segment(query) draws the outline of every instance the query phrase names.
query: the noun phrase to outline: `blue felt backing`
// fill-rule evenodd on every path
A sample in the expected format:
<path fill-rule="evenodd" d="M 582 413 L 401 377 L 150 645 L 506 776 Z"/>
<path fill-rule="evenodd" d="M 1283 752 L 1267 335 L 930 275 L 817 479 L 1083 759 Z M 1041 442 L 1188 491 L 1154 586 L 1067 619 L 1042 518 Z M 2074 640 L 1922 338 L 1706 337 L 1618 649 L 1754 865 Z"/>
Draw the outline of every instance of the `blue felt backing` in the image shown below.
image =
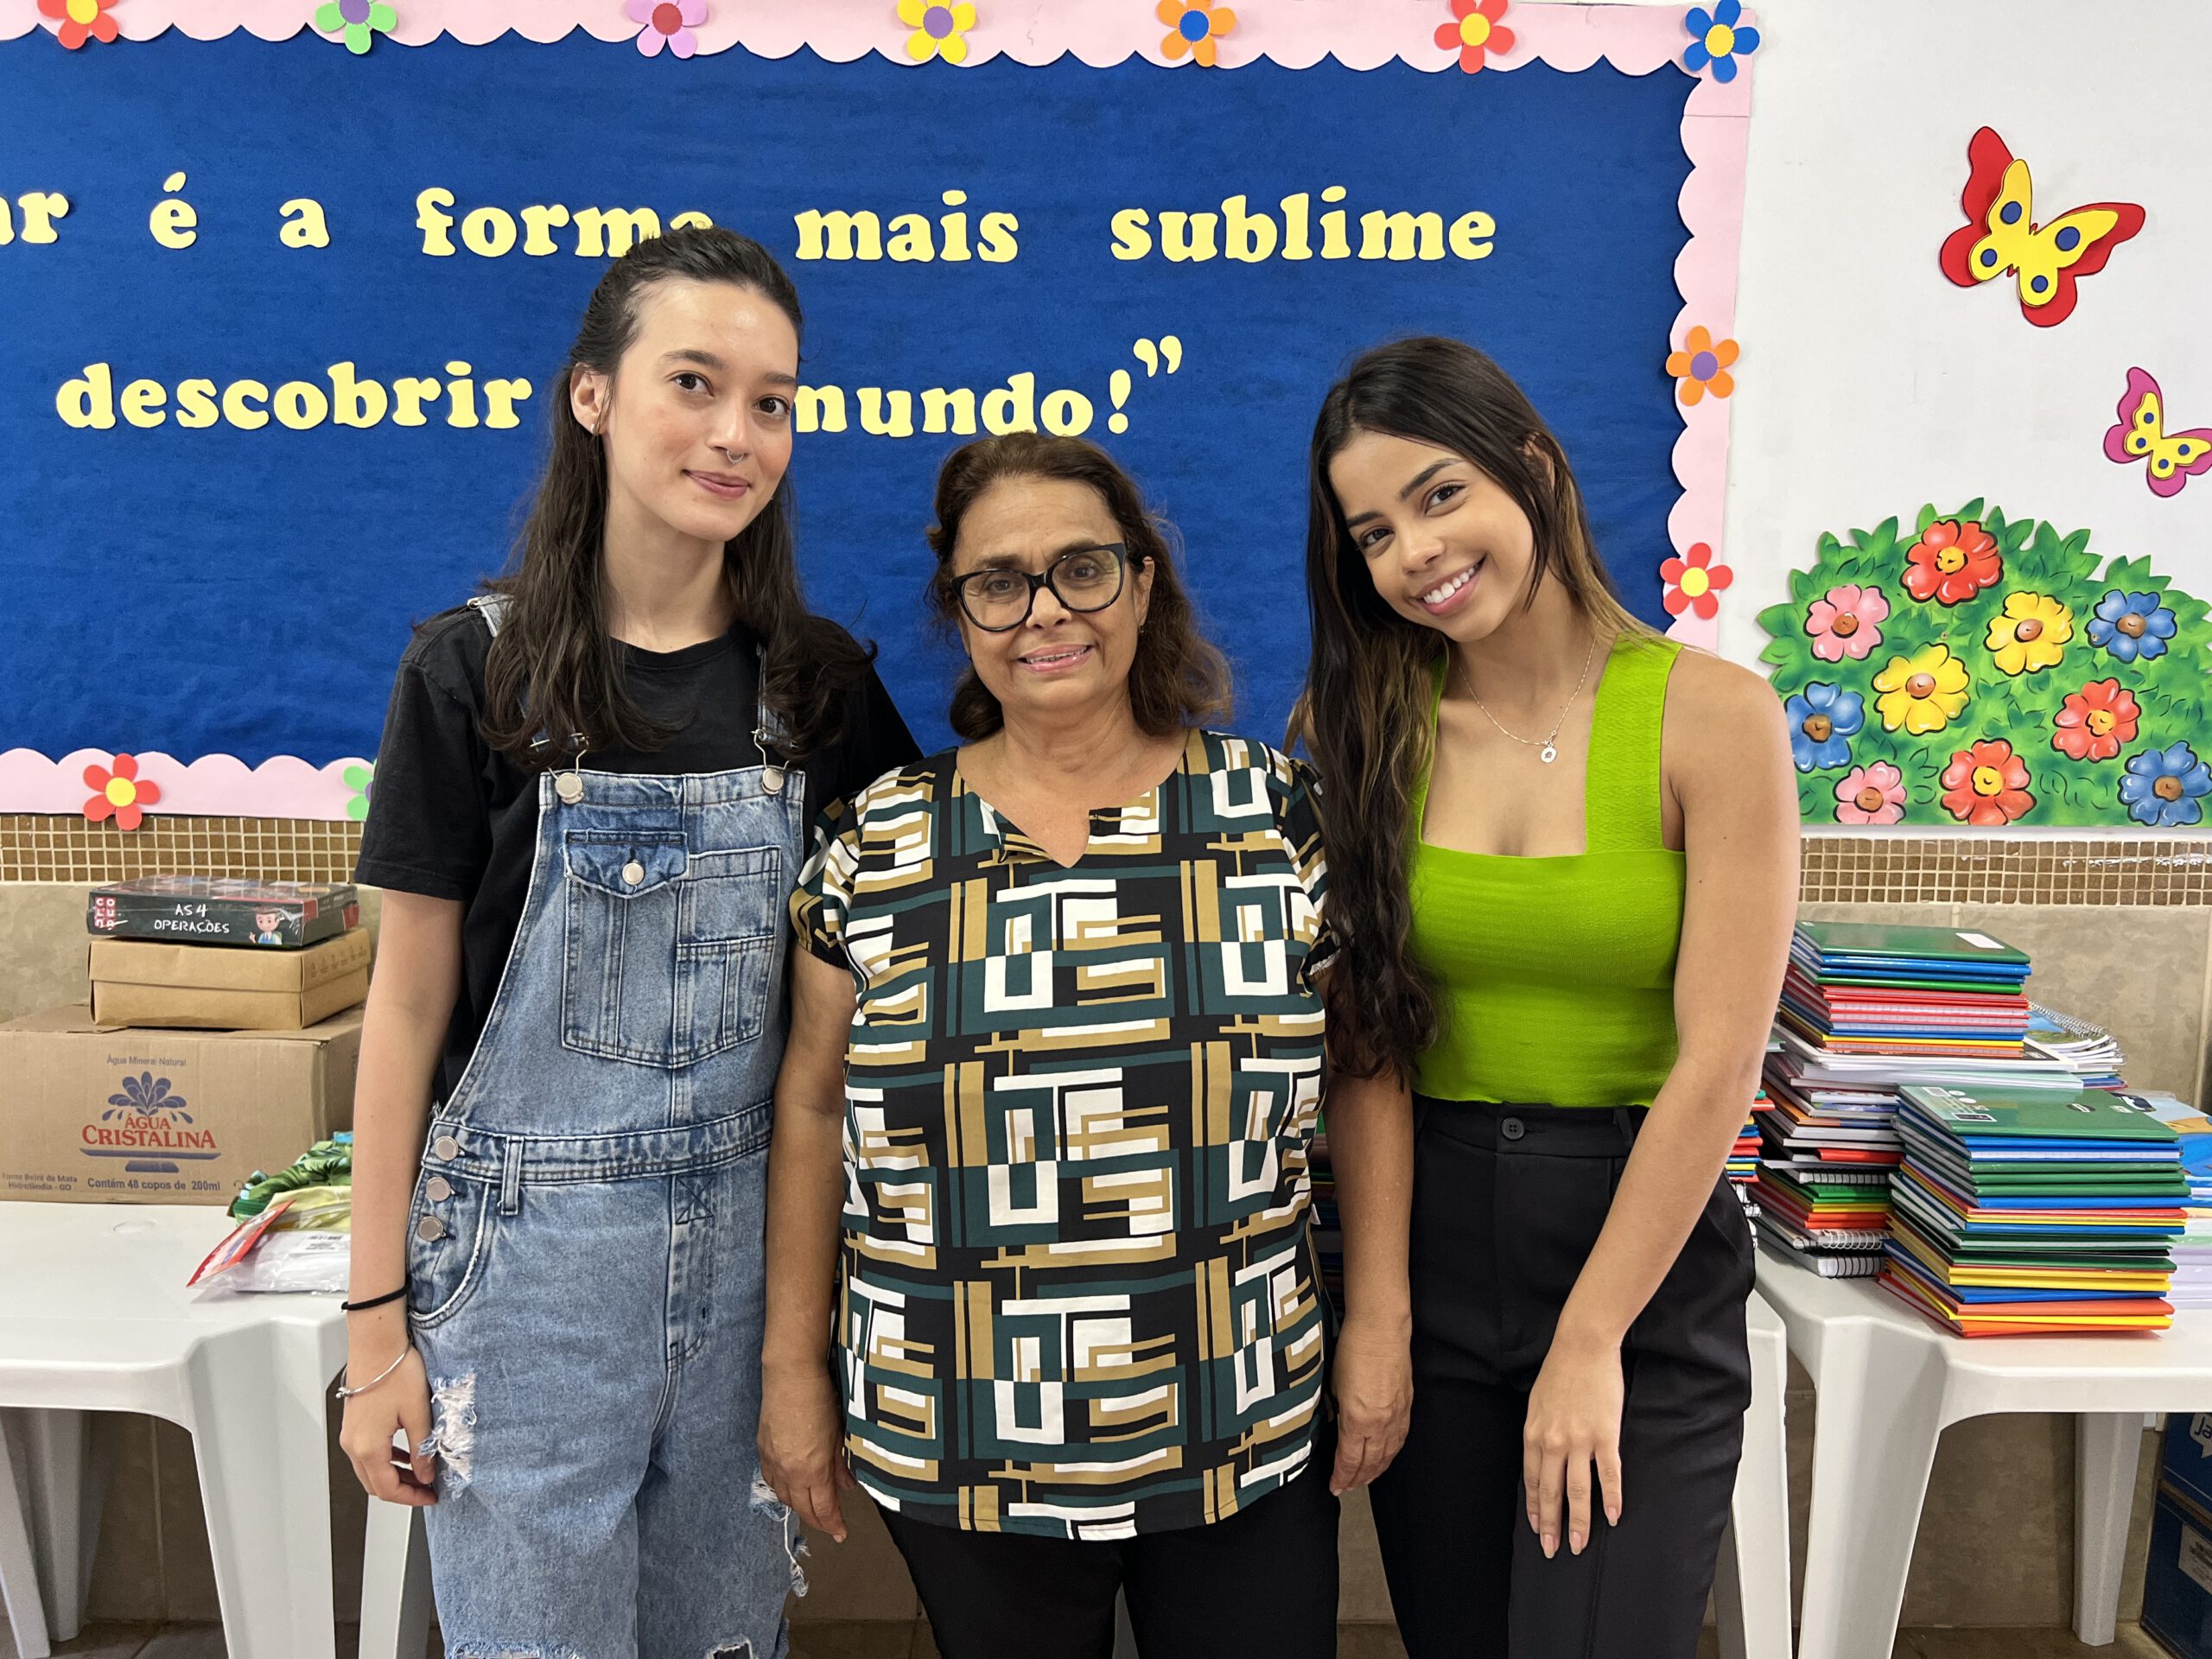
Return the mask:
<path fill-rule="evenodd" d="M 589 40 L 376 48 L 362 60 L 315 37 L 194 42 L 174 29 L 156 41 L 66 53 L 42 33 L 0 47 L 0 195 L 58 190 L 73 204 L 54 243 L 0 245 L 1 746 L 333 759 L 371 753 L 408 621 L 456 601 L 502 560 L 543 441 L 548 385 L 602 262 L 574 255 L 571 228 L 551 257 L 423 254 L 416 193 L 443 186 L 467 209 L 538 203 L 702 211 L 760 238 L 792 269 L 810 312 L 805 378 L 848 388 L 994 387 L 1024 369 L 1096 404 L 1093 427 L 1180 528 L 1204 616 L 1239 667 L 1243 728 L 1276 735 L 1304 665 L 1305 447 L 1321 392 L 1354 351 L 1398 332 L 1450 332 L 1483 345 L 1519 378 L 1562 436 L 1587 492 L 1601 548 L 1636 612 L 1657 623 L 1678 416 L 1662 364 L 1675 311 L 1684 73 L 1526 69 L 1481 75 L 1254 64 L 1231 72 L 994 61 L 968 69 L 724 54 L 682 63 Z M 804 569 L 815 606 L 881 642 L 886 677 L 924 742 L 942 739 L 948 657 L 920 617 L 931 480 L 952 435 L 866 436 L 855 396 L 849 431 L 801 436 L 794 467 Z M 455 360 L 537 386 L 515 429 L 372 427 L 73 429 L 56 415 L 55 392 L 92 362 L 175 389 L 185 378 L 327 381 L 334 362 L 385 383 Z M 1116 261 L 1109 221 L 1127 207 L 1205 211 L 1240 193 L 1281 223 L 1280 198 L 1338 185 L 1352 219 L 1374 209 L 1491 213 L 1494 251 L 1482 260 Z M 799 262 L 794 215 L 811 207 L 942 215 L 949 188 L 967 191 L 971 238 L 987 211 L 1016 214 L 1020 256 L 1010 263 Z M 191 248 L 158 247 L 147 220 L 174 170 L 200 220 Z M 334 245 L 284 248 L 278 206 L 298 196 L 323 204 Z M 1184 344 L 1180 372 L 1147 378 L 1132 343 L 1172 333 Z M 1125 435 L 1105 429 L 1114 369 L 1133 373 Z"/>

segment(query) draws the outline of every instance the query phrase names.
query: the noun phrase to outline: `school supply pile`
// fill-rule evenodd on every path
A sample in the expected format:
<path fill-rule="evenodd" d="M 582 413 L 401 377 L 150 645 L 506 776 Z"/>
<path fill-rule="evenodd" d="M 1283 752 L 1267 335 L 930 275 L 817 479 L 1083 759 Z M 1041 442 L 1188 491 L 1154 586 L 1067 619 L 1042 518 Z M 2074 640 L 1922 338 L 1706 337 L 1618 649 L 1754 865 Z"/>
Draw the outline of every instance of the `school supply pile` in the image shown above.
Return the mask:
<path fill-rule="evenodd" d="M 2031 1001 L 2024 1043 L 2029 1054 L 2068 1068 L 2082 1087 L 2124 1090 L 2125 1056 L 2115 1037 L 2100 1026 Z"/>
<path fill-rule="evenodd" d="M 358 892 L 349 884 L 293 883 L 165 874 L 92 889 L 87 902 L 92 1017 L 103 1026 L 228 1030 L 299 1030 L 365 1001 L 372 957 L 368 933 L 360 925 Z"/>
<path fill-rule="evenodd" d="M 1893 1179 L 1889 1240 L 1878 1283 L 1946 1328 L 1967 1336 L 2162 1330 L 2171 1324 L 2172 1249 L 2190 1218 L 2178 1135 L 2141 1104 L 2102 1090 L 1972 1090 L 1913 1084 L 1897 1116 L 1904 1156 Z"/>
<path fill-rule="evenodd" d="M 1748 1220 L 1756 1220 L 1760 1207 L 1753 1188 L 1758 1176 L 1761 1141 L 1759 1121 L 1762 1115 L 1772 1109 L 1772 1098 L 1762 1080 L 1726 1160 L 1726 1172 Z"/>
<path fill-rule="evenodd" d="M 1852 1056 L 1875 1059 L 1874 1071 L 1891 1072 L 1895 1059 L 2018 1060 L 2022 1056 L 2030 1007 L 2023 988 L 2031 968 L 2026 954 L 1980 932 L 1922 926 L 1807 921 L 1795 930 L 1778 1017 L 1781 1026 L 1832 1066 L 1848 1072 Z"/>
<path fill-rule="evenodd" d="M 1755 1187 L 1765 1237 L 1827 1276 L 1869 1276 L 1878 1271 L 1887 1240 L 1890 1174 L 1904 1156 L 1896 1120 L 1904 1090 L 1913 1083 L 1984 1084 L 2032 1072 L 2035 1082 L 2055 1088 L 2075 1086 L 2077 1074 L 2055 1059 L 2026 1057 L 2024 1041 L 2030 1008 L 2023 990 L 2030 965 L 2025 954 L 1984 934 L 1923 926 L 1805 922 L 1796 929 L 1766 1070 L 1775 1110 L 1765 1122 L 1761 1173 Z"/>
<path fill-rule="evenodd" d="M 2196 1108 L 2164 1091 L 2127 1091 L 2123 1096 L 2143 1105 L 2152 1115 L 2174 1130 L 2179 1141 L 2183 1177 L 2189 1186 L 2188 1221 L 2172 1251 L 2176 1267 L 2168 1297 L 2177 1309 L 2212 1307 L 2212 1122 Z"/>

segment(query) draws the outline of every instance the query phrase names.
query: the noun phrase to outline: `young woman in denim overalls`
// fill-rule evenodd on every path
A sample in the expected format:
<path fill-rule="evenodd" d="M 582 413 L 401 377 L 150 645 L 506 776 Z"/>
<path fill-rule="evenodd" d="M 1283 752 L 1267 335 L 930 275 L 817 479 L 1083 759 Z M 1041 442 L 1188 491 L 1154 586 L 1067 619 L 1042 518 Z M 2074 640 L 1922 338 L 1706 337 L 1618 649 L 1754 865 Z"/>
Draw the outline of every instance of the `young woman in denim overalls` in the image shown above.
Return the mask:
<path fill-rule="evenodd" d="M 554 402 L 552 451 L 512 575 L 417 628 L 394 686 L 358 877 L 386 891 L 357 1092 L 354 1234 L 344 1446 L 372 1494 L 427 1510 L 439 1619 L 450 1659 L 772 1659 L 784 1652 L 783 1605 L 794 1571 L 781 1510 L 747 1502 L 756 1471 L 766 1154 L 785 1020 L 784 914 L 815 810 L 915 753 L 860 645 L 803 609 L 781 483 L 791 454 L 801 312 L 787 276 L 757 244 L 724 230 L 691 229 L 644 241 L 610 268 L 592 297 Z"/>

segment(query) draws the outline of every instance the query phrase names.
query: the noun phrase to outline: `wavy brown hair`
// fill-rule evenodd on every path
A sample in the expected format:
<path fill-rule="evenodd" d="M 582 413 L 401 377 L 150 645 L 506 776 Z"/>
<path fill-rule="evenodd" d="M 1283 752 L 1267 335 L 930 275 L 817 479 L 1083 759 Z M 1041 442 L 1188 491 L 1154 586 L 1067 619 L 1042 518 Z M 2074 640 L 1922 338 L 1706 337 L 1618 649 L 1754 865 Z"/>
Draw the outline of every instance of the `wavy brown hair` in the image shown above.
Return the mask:
<path fill-rule="evenodd" d="M 1518 385 L 1484 353 L 1455 340 L 1420 336 L 1381 346 L 1362 355 L 1325 396 L 1311 441 L 1306 574 L 1312 645 L 1308 677 L 1292 717 L 1289 741 L 1304 741 L 1325 779 L 1321 808 L 1330 863 L 1329 914 L 1344 959 L 1332 977 L 1329 1039 L 1332 1063 L 1353 1075 L 1409 1077 L 1415 1059 L 1440 1034 L 1435 996 L 1409 952 L 1409 858 L 1418 833 L 1411 814 L 1415 783 L 1431 760 L 1430 701 L 1445 645 L 1440 634 L 1401 616 L 1381 594 L 1348 530 L 1328 474 L 1331 462 L 1358 433 L 1393 435 L 1464 456 L 1500 486 L 1530 521 L 1534 556 L 1522 607 L 1525 612 L 1547 575 L 1560 582 L 1579 610 L 1603 633 L 1651 634 L 1623 605 L 1595 550 L 1581 494 L 1562 448 Z"/>
<path fill-rule="evenodd" d="M 1126 546 L 1130 570 L 1147 565 L 1153 572 L 1148 608 L 1128 678 L 1132 712 L 1140 728 L 1153 735 L 1228 718 L 1232 704 L 1230 674 L 1224 656 L 1204 637 L 1170 553 L 1171 527 L 1147 510 L 1137 485 L 1103 448 L 1084 439 L 1025 432 L 981 439 L 953 451 L 940 470 L 935 493 L 935 521 L 926 537 L 938 563 L 930 585 L 930 601 L 941 627 L 957 634 L 960 613 L 952 563 L 963 515 L 993 485 L 1024 478 L 1071 481 L 1092 488 L 1104 502 Z M 951 699 L 948 721 L 957 734 L 970 742 L 989 735 L 1003 727 L 1002 708 L 969 665 L 963 670 Z"/>
<path fill-rule="evenodd" d="M 486 739 L 527 769 L 564 764 L 575 734 L 591 749 L 656 750 L 675 733 L 645 715 L 627 691 L 620 651 L 606 626 L 602 547 L 607 498 L 607 459 L 600 439 L 575 420 L 569 391 L 578 371 L 613 374 L 639 332 L 642 301 L 656 285 L 677 280 L 724 283 L 760 294 L 783 312 L 803 334 L 803 315 L 794 285 L 770 253 L 757 242 L 724 228 L 688 227 L 641 240 L 610 266 L 595 288 L 547 405 L 551 423 L 549 458 L 505 574 L 485 584 L 512 602 L 487 658 Z M 737 618 L 763 643 L 762 699 L 785 725 L 791 759 L 813 753 L 842 735 L 848 696 L 865 677 L 874 654 L 836 625 L 807 612 L 798 575 L 788 474 L 752 521 L 723 547 L 725 575 Z"/>

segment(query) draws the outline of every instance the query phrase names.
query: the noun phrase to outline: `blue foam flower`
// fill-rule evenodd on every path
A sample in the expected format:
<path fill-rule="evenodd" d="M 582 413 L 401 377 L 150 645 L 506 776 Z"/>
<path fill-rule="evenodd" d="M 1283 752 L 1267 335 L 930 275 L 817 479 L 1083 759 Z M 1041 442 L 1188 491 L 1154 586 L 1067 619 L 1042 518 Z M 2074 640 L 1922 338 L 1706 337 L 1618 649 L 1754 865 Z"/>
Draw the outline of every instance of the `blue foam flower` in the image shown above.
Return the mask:
<path fill-rule="evenodd" d="M 1864 699 L 1859 693 L 1827 683 L 1808 683 L 1802 694 L 1791 696 L 1784 702 L 1794 760 L 1799 770 L 1807 772 L 1835 768 L 1850 764 L 1849 739 L 1861 731 L 1865 718 Z"/>
<path fill-rule="evenodd" d="M 1694 74 L 1710 66 L 1713 79 L 1723 83 L 1732 81 L 1737 72 L 1737 59 L 1756 51 L 1761 41 L 1757 28 L 1739 25 L 1742 14 L 1740 0 L 1718 0 L 1709 13 L 1702 5 L 1690 8 L 1684 16 L 1684 25 L 1694 39 L 1681 58 L 1684 67 Z"/>
<path fill-rule="evenodd" d="M 2128 758 L 2119 787 L 2120 797 L 2133 819 L 2145 826 L 2164 828 L 2193 826 L 2203 820 L 2202 798 L 2212 792 L 2212 767 L 2201 759 L 2185 741 L 2162 750 L 2149 747 Z"/>
<path fill-rule="evenodd" d="M 2162 605 L 2156 593 L 2125 593 L 2114 590 L 2107 592 L 2096 606 L 2094 615 L 2086 626 L 2090 645 L 2106 651 L 2123 664 L 2154 659 L 2166 652 L 2168 640 L 2174 637 L 2177 626 L 2173 610 Z"/>

